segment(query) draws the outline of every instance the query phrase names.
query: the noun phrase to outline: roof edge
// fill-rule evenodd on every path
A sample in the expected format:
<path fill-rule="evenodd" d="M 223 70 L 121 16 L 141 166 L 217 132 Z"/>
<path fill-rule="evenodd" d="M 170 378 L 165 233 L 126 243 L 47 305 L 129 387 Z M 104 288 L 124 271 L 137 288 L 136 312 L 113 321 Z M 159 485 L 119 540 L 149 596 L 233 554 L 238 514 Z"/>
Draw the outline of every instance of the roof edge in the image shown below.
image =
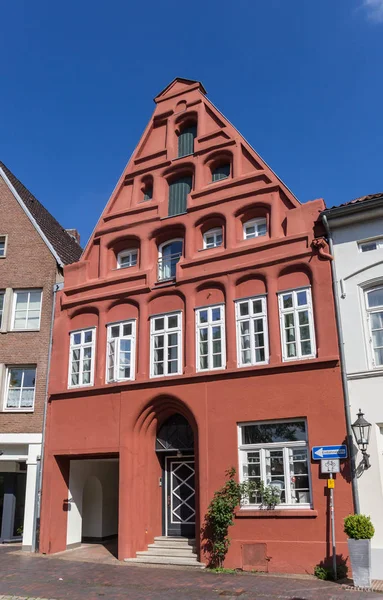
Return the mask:
<path fill-rule="evenodd" d="M 28 217 L 35 228 L 56 260 L 56 261 L 61 268 L 63 268 L 64 264 L 62 260 L 46 236 L 29 210 L 26 206 L 18 193 L 12 184 L 2 168 L 0 166 L 0 175 L 15 198 L 22 209 Z"/>
<path fill-rule="evenodd" d="M 373 209 L 377 207 L 383 206 L 383 194 L 377 198 L 373 198 L 362 202 L 352 204 L 348 204 L 341 206 L 337 206 L 325 209 L 321 214 L 325 215 L 328 220 L 357 213 L 362 212 Z"/>

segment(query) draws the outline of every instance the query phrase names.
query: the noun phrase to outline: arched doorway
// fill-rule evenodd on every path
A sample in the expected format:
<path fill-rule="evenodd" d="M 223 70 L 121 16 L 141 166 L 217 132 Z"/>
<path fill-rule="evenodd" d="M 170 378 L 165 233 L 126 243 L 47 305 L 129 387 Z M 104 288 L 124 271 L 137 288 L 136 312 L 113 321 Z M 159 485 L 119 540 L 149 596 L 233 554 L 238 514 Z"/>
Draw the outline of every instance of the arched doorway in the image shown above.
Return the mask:
<path fill-rule="evenodd" d="M 164 422 L 157 432 L 156 441 L 156 451 L 163 470 L 162 484 L 163 492 L 162 496 L 163 508 L 163 532 L 164 536 L 194 538 L 196 521 L 195 487 L 196 479 L 195 473 L 194 440 L 193 430 L 185 417 L 179 414 L 174 414 Z"/>

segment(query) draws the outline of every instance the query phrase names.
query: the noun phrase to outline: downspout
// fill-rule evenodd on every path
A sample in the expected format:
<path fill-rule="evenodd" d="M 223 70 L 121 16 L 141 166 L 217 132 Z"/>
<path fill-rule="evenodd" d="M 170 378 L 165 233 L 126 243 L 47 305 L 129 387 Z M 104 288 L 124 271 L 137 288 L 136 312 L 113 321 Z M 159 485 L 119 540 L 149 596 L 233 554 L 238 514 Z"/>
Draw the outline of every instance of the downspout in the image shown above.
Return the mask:
<path fill-rule="evenodd" d="M 331 264 L 333 291 L 335 307 L 335 313 L 338 332 L 339 343 L 340 365 L 342 381 L 347 435 L 347 440 L 350 453 L 351 473 L 351 479 L 354 508 L 355 514 L 360 514 L 359 496 L 357 486 L 356 471 L 355 456 L 353 452 L 353 437 L 351 423 L 350 402 L 349 397 L 344 348 L 344 341 L 342 325 L 340 313 L 340 306 L 337 285 L 337 280 L 335 260 L 331 260 Z M 322 213 L 321 218 L 327 233 L 330 253 L 334 257 L 334 251 L 332 235 L 326 215 Z"/>
<path fill-rule="evenodd" d="M 63 288 L 63 283 L 57 283 L 53 285 L 52 307 L 51 320 L 47 367 L 45 396 L 44 407 L 42 432 L 41 455 L 38 459 L 38 463 L 36 487 L 34 512 L 32 541 L 32 552 L 38 552 L 39 548 L 39 539 L 37 539 L 37 527 L 40 520 L 41 508 L 41 496 L 42 480 L 44 460 L 45 433 L 46 429 L 47 412 L 48 404 L 48 390 L 53 338 L 53 329 L 56 301 L 56 293 Z"/>

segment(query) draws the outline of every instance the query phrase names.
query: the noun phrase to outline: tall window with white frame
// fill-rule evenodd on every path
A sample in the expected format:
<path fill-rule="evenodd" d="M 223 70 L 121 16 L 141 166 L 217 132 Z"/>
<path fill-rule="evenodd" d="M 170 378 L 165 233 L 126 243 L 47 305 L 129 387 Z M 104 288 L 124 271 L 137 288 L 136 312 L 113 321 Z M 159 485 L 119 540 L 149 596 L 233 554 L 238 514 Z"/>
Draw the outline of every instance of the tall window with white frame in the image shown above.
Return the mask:
<path fill-rule="evenodd" d="M 383 365 L 383 287 L 379 287 L 374 289 L 366 291 L 365 297 L 366 299 L 366 304 L 367 318 L 369 330 L 369 340 L 371 347 L 371 352 L 372 366 L 376 368 L 381 368 Z"/>
<path fill-rule="evenodd" d="M 80 387 L 93 385 L 94 381 L 94 366 L 95 344 L 96 328 L 89 328 L 83 330 L 75 331 L 70 333 L 70 355 L 69 366 L 68 387 Z"/>
<path fill-rule="evenodd" d="M 33 411 L 35 394 L 36 370 L 36 366 L 7 366 L 6 378 L 4 410 L 9 411 Z"/>
<path fill-rule="evenodd" d="M 14 290 L 14 297 L 12 321 L 12 330 L 36 330 L 40 329 L 41 310 L 42 300 L 42 290 L 34 289 L 29 290 Z"/>
<path fill-rule="evenodd" d="M 118 381 L 135 380 L 135 357 L 136 335 L 136 324 L 135 320 L 131 320 L 119 323 L 115 323 L 108 325 L 107 338 L 107 383 Z"/>
<path fill-rule="evenodd" d="M 224 369 L 226 365 L 225 323 L 225 308 L 222 303 L 221 305 L 212 306 L 196 309 L 196 359 L 197 371 L 207 371 L 220 369 Z"/>
<path fill-rule="evenodd" d="M 2 326 L 3 318 L 4 306 L 5 291 L 0 291 L 0 329 Z"/>
<path fill-rule="evenodd" d="M 240 481 L 252 481 L 256 484 L 262 483 L 272 487 L 278 492 L 280 504 L 293 508 L 309 508 L 311 499 L 307 431 L 306 421 L 297 419 L 285 421 L 245 423 L 239 425 Z M 243 500 L 243 507 L 249 507 L 260 506 L 260 496 L 256 491 L 250 498 Z"/>
<path fill-rule="evenodd" d="M 268 335 L 267 322 L 267 305 L 266 296 L 256 297 L 236 301 L 237 342 L 238 367 L 242 367 L 268 363 L 269 357 Z"/>
<path fill-rule="evenodd" d="M 316 353 L 315 336 L 312 302 L 311 291 L 310 287 L 279 293 L 279 305 L 282 351 L 283 361 L 296 360 L 315 357 Z"/>
<path fill-rule="evenodd" d="M 165 314 L 151 317 L 150 324 L 151 338 L 150 361 L 150 377 L 170 376 L 182 373 L 182 312 L 175 312 L 173 313 Z"/>

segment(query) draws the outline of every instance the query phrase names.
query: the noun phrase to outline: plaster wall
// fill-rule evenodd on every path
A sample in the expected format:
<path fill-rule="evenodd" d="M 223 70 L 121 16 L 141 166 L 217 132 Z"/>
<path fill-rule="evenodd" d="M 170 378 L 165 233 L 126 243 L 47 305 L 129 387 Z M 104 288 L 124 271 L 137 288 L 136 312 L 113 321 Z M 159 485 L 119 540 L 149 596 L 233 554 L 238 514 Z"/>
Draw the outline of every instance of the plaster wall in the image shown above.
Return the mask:
<path fill-rule="evenodd" d="M 81 543 L 82 537 L 100 539 L 117 534 L 118 526 L 118 460 L 71 460 L 69 481 L 68 502 L 67 547 Z"/>
<path fill-rule="evenodd" d="M 361 215 L 359 222 L 332 227 L 337 277 L 337 287 L 340 306 L 352 422 L 356 419 L 359 408 L 365 413 L 365 417 L 372 425 L 371 438 L 368 450 L 372 467 L 366 471 L 358 470 L 358 489 L 361 513 L 370 515 L 375 528 L 375 534 L 372 540 L 372 558 L 373 578 L 383 579 L 383 437 L 382 433 L 383 421 L 383 369 L 372 367 L 372 349 L 365 308 L 365 290 L 376 285 L 383 284 L 383 248 L 363 253 L 359 251 L 358 241 L 375 237 L 383 234 L 383 218 L 370 219 L 368 213 Z M 354 451 L 357 455 L 356 465 L 360 463 L 362 455 L 354 445 Z"/>

